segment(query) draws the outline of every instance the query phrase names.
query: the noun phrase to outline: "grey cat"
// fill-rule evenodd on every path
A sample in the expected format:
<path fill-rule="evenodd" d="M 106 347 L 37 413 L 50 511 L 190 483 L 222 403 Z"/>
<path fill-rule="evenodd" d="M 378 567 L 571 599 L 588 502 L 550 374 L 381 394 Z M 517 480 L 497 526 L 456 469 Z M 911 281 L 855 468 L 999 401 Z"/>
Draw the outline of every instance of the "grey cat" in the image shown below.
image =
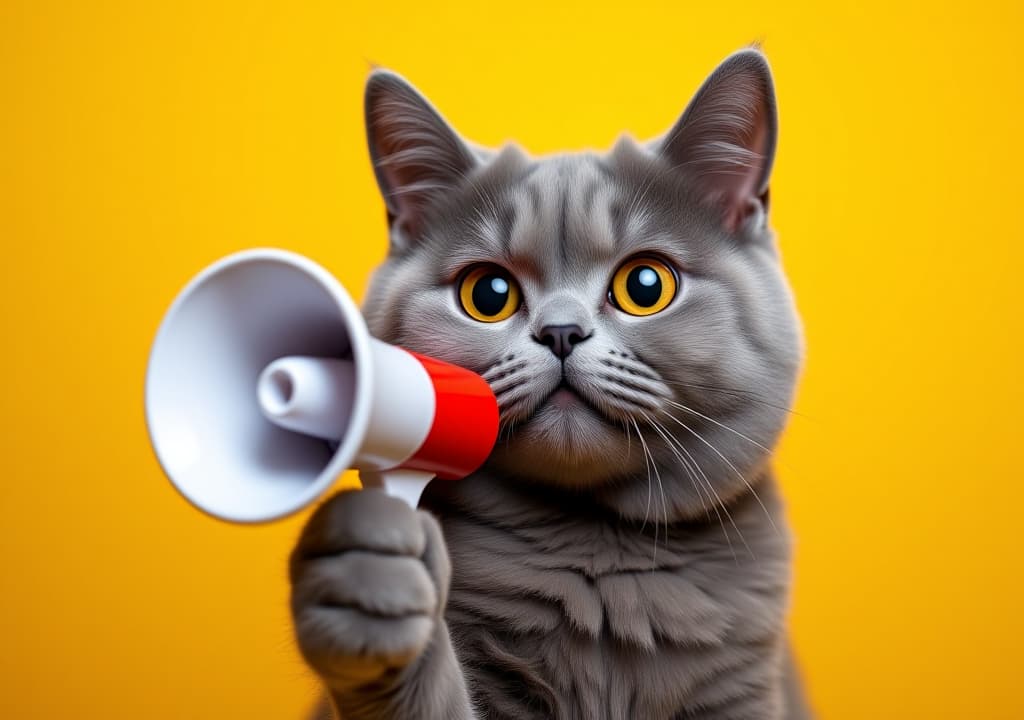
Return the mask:
<path fill-rule="evenodd" d="M 390 253 L 373 276 L 364 311 L 376 337 L 476 370 L 490 382 L 501 407 L 502 436 L 486 465 L 464 481 L 431 483 L 417 512 L 376 490 L 339 493 L 315 511 L 292 554 L 291 575 L 295 630 L 302 655 L 324 681 L 333 710 L 346 720 L 416 718 L 427 720 L 774 719 L 808 717 L 790 659 L 785 630 L 791 547 L 770 462 L 793 392 L 802 353 L 800 327 L 767 222 L 768 181 L 777 136 L 772 76 L 761 52 L 748 48 L 725 59 L 666 136 L 645 146 L 623 137 L 606 155 L 584 153 L 532 159 L 512 145 L 493 153 L 468 145 L 410 85 L 392 72 L 373 71 L 365 88 L 369 146 L 390 222 Z"/>

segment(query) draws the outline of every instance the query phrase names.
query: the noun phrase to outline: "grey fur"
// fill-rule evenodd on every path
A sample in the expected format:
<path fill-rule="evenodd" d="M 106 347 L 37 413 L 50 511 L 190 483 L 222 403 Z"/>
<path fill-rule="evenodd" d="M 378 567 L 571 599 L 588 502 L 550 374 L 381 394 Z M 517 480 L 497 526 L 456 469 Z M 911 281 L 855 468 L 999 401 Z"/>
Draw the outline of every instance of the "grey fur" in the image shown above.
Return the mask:
<path fill-rule="evenodd" d="M 807 717 L 785 644 L 791 546 L 770 466 L 771 451 L 784 425 L 802 353 L 799 325 L 766 220 L 768 179 L 777 136 L 771 76 L 761 53 L 746 49 L 722 62 L 666 137 L 645 147 L 625 137 L 606 156 L 584 153 L 533 160 L 512 145 L 495 154 L 471 148 L 406 81 L 384 70 L 372 73 L 367 86 L 367 132 L 391 227 L 391 252 L 372 280 L 364 310 L 375 336 L 476 370 L 490 382 L 501 405 L 502 438 L 485 467 L 463 482 L 431 484 L 416 514 L 374 491 L 336 495 L 315 514 L 292 557 L 293 601 L 299 645 L 345 718 L 529 719 L 724 718 L 772 720 Z M 615 268 L 637 252 L 663 257 L 679 269 L 680 293 L 666 309 L 649 317 L 631 317 L 608 304 L 607 291 Z M 523 306 L 503 323 L 481 324 L 460 310 L 454 289 L 461 270 L 474 262 L 496 262 L 510 271 L 522 288 Z M 537 339 L 543 326 L 578 324 L 585 338 L 563 362 Z M 578 396 L 566 404 L 552 398 L 564 375 Z"/>

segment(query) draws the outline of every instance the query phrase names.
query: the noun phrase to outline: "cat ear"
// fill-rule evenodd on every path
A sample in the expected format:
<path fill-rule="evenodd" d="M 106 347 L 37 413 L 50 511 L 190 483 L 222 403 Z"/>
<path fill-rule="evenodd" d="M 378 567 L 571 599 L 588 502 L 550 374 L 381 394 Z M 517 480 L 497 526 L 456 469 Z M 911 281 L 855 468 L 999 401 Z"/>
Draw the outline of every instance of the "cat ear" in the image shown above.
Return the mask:
<path fill-rule="evenodd" d="M 416 237 L 422 228 L 423 215 L 432 200 L 453 187 L 476 165 L 477 159 L 458 135 L 422 95 L 397 74 L 384 70 L 374 70 L 368 78 L 365 91 L 365 118 L 370 155 L 381 192 L 384 198 L 392 231 L 392 241 L 401 247 Z"/>
<path fill-rule="evenodd" d="M 676 124 L 656 145 L 656 150 L 678 170 L 691 176 L 706 202 L 721 209 L 723 226 L 734 232 L 752 218 L 763 219 L 768 203 L 768 183 L 777 137 L 776 105 L 771 73 L 764 55 L 756 49 L 746 49 L 729 56 L 707 79 Z"/>

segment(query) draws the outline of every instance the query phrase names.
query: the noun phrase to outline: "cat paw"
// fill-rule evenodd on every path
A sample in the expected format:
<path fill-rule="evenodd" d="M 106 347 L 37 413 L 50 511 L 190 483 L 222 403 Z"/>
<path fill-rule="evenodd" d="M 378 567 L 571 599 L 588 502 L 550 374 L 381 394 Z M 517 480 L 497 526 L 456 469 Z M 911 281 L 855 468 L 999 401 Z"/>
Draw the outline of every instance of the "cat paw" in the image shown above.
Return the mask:
<path fill-rule="evenodd" d="M 424 652 L 439 624 L 450 577 L 450 567 L 441 532 L 435 518 L 375 489 L 341 492 L 319 507 L 308 522 L 291 557 L 292 612 L 299 649 L 309 665 L 331 685 L 342 686 L 371 682 L 390 670 L 409 666 Z"/>

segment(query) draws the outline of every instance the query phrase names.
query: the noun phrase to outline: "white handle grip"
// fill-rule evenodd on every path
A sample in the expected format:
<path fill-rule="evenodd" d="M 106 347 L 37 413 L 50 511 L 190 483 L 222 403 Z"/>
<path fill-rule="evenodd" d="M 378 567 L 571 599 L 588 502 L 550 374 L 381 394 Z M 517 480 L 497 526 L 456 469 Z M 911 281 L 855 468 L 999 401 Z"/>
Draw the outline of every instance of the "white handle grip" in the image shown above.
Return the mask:
<path fill-rule="evenodd" d="M 374 487 L 383 488 L 388 495 L 401 499 L 414 509 L 417 508 L 421 495 L 429 482 L 434 478 L 433 474 L 417 470 L 393 469 L 382 471 L 360 471 L 360 479 L 364 487 Z"/>

